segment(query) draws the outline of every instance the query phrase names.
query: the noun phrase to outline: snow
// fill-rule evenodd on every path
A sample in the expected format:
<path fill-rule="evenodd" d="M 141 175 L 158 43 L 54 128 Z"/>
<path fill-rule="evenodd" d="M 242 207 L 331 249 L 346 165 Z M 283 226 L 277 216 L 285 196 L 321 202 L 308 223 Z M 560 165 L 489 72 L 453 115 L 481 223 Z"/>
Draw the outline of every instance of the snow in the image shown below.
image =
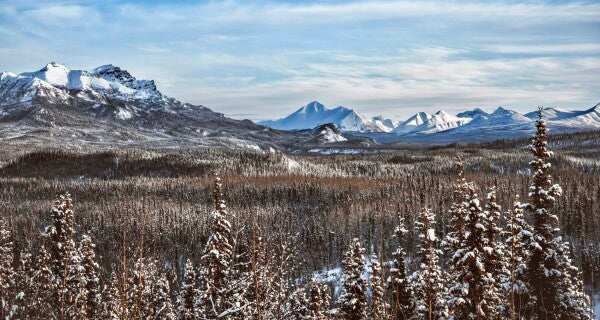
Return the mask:
<path fill-rule="evenodd" d="M 128 110 L 121 108 L 119 108 L 119 110 L 116 115 L 119 119 L 126 120 L 130 119 L 133 117 L 132 113 Z"/>
<path fill-rule="evenodd" d="M 273 120 L 259 121 L 258 124 L 264 125 L 275 129 L 286 130 L 311 129 L 329 123 L 333 123 L 343 131 L 374 132 L 386 132 L 390 129 L 384 129 L 374 123 L 370 120 L 351 109 L 340 106 L 333 109 L 329 109 L 317 101 L 313 101 L 305 106 L 301 107 L 293 113 L 285 117 L 278 120 Z"/>

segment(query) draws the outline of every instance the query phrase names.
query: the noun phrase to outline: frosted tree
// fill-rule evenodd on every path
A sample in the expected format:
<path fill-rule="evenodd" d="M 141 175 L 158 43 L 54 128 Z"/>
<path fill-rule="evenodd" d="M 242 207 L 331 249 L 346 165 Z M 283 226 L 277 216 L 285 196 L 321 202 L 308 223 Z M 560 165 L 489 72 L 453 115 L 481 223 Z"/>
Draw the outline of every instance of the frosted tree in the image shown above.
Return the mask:
<path fill-rule="evenodd" d="M 358 238 L 355 238 L 346 252 L 343 262 L 344 277 L 343 290 L 339 298 L 340 312 L 344 319 L 351 320 L 359 320 L 367 318 L 367 282 L 361 277 L 365 270 L 365 265 L 364 250 Z"/>
<path fill-rule="evenodd" d="M 200 271 L 200 275 L 203 280 L 202 286 L 200 289 L 200 312 L 210 319 L 221 317 L 231 317 L 247 308 L 247 304 L 243 300 L 244 292 L 241 292 L 239 289 L 248 285 L 241 282 L 245 280 L 246 275 L 242 275 L 240 270 L 236 270 L 231 267 L 234 260 L 234 240 L 232 236 L 232 227 L 227 218 L 226 206 L 222 198 L 221 183 L 219 178 L 215 179 L 214 197 L 215 209 L 211 214 L 211 233 L 202 257 L 202 263 Z"/>
<path fill-rule="evenodd" d="M 69 319 L 83 313 L 77 299 L 81 283 L 81 260 L 77 249 L 75 245 L 75 225 L 72 201 L 69 193 L 59 197 L 55 202 L 51 211 L 52 225 L 47 228 L 45 234 L 50 241 L 49 245 L 51 258 L 50 265 L 57 287 L 54 293 L 54 301 L 53 305 L 57 308 L 59 319 Z"/>
<path fill-rule="evenodd" d="M 533 236 L 533 232 L 532 227 L 528 224 L 523 215 L 524 210 L 523 205 L 519 202 L 518 197 L 509 213 L 509 220 L 507 223 L 507 236 L 506 240 L 508 276 L 503 283 L 503 289 L 508 292 L 508 296 L 510 308 L 508 312 L 511 319 L 522 319 L 529 291 L 525 277 L 527 267 L 526 263 L 529 257 L 529 244 Z"/>
<path fill-rule="evenodd" d="M 324 287 L 320 286 L 318 282 L 313 278 L 310 283 L 310 292 L 309 311 L 309 315 L 308 319 L 313 320 L 323 320 L 327 319 L 328 305 L 327 292 Z"/>
<path fill-rule="evenodd" d="M 371 273 L 370 277 L 371 291 L 371 308 L 370 312 L 372 318 L 377 319 L 386 319 L 388 306 L 385 297 L 385 293 L 383 279 L 382 268 L 377 256 L 374 253 L 371 257 Z"/>
<path fill-rule="evenodd" d="M 153 282 L 151 286 L 152 297 L 150 301 L 150 319 L 157 319 L 172 320 L 176 319 L 176 316 L 171 299 L 171 292 L 169 282 L 165 274 L 161 273 L 156 275 Z"/>
<path fill-rule="evenodd" d="M 461 244 L 449 261 L 456 273 L 456 277 L 453 281 L 449 291 L 451 297 L 448 302 L 450 313 L 457 319 L 497 319 L 496 305 L 500 300 L 498 287 L 491 272 L 485 269 L 486 256 L 491 250 L 487 242 L 486 229 L 483 224 L 486 220 L 486 213 L 481 208 L 477 195 L 471 187 L 469 198 L 469 212 L 465 220 L 465 236 Z"/>
<path fill-rule="evenodd" d="M 13 316 L 14 310 L 12 310 L 13 304 L 13 300 L 15 293 L 15 275 L 13 267 L 14 255 L 14 246 L 11 234 L 6 223 L 3 219 L 0 219 L 0 311 L 1 315 L 0 319 L 9 319 Z"/>
<path fill-rule="evenodd" d="M 93 319 L 98 317 L 101 311 L 101 302 L 100 281 L 98 275 L 99 267 L 95 260 L 95 245 L 89 235 L 84 234 L 80 243 L 80 252 L 82 261 L 83 273 L 83 284 L 79 299 L 82 302 L 83 306 L 84 317 Z"/>
<path fill-rule="evenodd" d="M 569 291 L 576 290 L 571 284 L 575 279 L 571 278 L 573 267 L 570 260 L 565 258 L 566 245 L 558 234 L 559 229 L 555 227 L 558 217 L 550 212 L 554 205 L 557 197 L 563 193 L 559 184 L 553 184 L 549 172 L 551 165 L 546 160 L 554 154 L 547 147 L 547 127 L 540 108 L 536 124 L 537 132 L 530 147 L 535 159 L 529 163 L 533 170 L 533 182 L 529 189 L 529 196 L 532 202 L 524 206 L 533 214 L 533 222 L 534 234 L 530 246 L 531 254 L 528 261 L 526 279 L 530 289 L 530 297 L 525 316 L 530 319 L 565 319 L 569 318 L 586 319 L 591 318 L 591 311 L 584 307 L 585 302 L 572 298 L 584 295 Z"/>
<path fill-rule="evenodd" d="M 122 312 L 124 308 L 121 303 L 122 293 L 120 290 L 119 278 L 115 275 L 113 275 L 109 284 L 104 287 L 102 296 L 104 300 L 102 306 L 101 317 L 102 319 L 113 320 L 126 319 L 127 315 Z"/>
<path fill-rule="evenodd" d="M 59 317 L 58 316 L 54 307 L 51 302 L 54 294 L 58 287 L 57 287 L 51 264 L 52 257 L 43 245 L 38 253 L 38 260 L 33 273 L 32 277 L 33 291 L 33 295 L 31 303 L 31 312 L 30 316 L 35 319 L 46 317 L 50 318 L 50 319 Z"/>
<path fill-rule="evenodd" d="M 487 201 L 483 218 L 483 225 L 485 229 L 484 262 L 484 268 L 494 282 L 490 285 L 492 289 L 487 297 L 487 303 L 493 306 L 496 306 L 496 310 L 499 315 L 503 315 L 507 314 L 506 305 L 502 303 L 506 298 L 505 290 L 503 290 L 503 285 L 509 277 L 509 273 L 507 263 L 507 255 L 504 240 L 504 231 L 498 224 L 501 217 L 501 206 L 497 204 L 496 193 L 495 187 L 487 195 Z"/>
<path fill-rule="evenodd" d="M 188 258 L 186 261 L 183 279 L 180 292 L 178 299 L 178 305 L 177 309 L 178 313 L 178 318 L 182 320 L 191 320 L 196 319 L 198 316 L 196 305 L 197 306 L 198 293 L 196 287 L 196 273 L 193 264 Z"/>
<path fill-rule="evenodd" d="M 402 245 L 408 230 L 405 228 L 403 219 L 401 219 L 399 224 L 395 230 L 395 237 L 398 244 L 395 251 L 392 253 L 393 261 L 390 270 L 390 288 L 392 299 L 392 318 L 409 319 L 414 317 L 413 310 L 413 306 L 411 302 L 412 291 L 408 280 L 406 268 L 406 253 Z"/>
<path fill-rule="evenodd" d="M 413 289 L 412 303 L 415 307 L 415 319 L 445 319 L 447 316 L 447 308 L 445 298 L 446 291 L 442 277 L 442 273 L 439 266 L 439 255 L 442 252 L 436 247 L 438 239 L 435 233 L 435 221 L 434 214 L 427 208 L 423 208 L 419 219 L 415 223 L 415 228 L 419 233 L 418 255 L 420 260 L 418 270 L 413 273 L 409 278 Z"/>
<path fill-rule="evenodd" d="M 450 229 L 447 233 L 446 237 L 443 242 L 444 248 L 450 257 L 456 251 L 461 244 L 464 237 L 465 229 L 465 220 L 468 213 L 469 197 L 469 191 L 470 185 L 466 180 L 464 176 L 464 168 L 462 162 L 458 162 L 456 166 L 456 173 L 457 177 L 454 184 L 453 202 L 449 211 L 450 221 Z"/>
<path fill-rule="evenodd" d="M 310 315 L 310 311 L 308 305 L 308 300 L 306 299 L 305 288 L 298 286 L 292 293 L 289 298 L 290 302 L 289 312 L 287 313 L 286 318 L 289 318 L 291 320 L 307 320 Z"/>
<path fill-rule="evenodd" d="M 34 287 L 35 285 L 32 281 L 34 272 L 32 262 L 32 255 L 29 253 L 21 251 L 15 274 L 15 291 L 12 310 L 13 309 L 14 313 L 13 318 L 18 319 L 22 319 L 30 317 L 30 308 L 34 301 Z"/>

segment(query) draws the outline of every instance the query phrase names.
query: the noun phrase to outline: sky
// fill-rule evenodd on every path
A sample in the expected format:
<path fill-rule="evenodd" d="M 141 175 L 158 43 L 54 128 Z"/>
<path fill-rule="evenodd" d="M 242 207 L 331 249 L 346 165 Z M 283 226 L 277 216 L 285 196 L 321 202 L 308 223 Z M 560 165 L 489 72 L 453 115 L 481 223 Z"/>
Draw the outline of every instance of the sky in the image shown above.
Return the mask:
<path fill-rule="evenodd" d="M 106 64 L 118 65 L 140 79 L 153 79 L 162 93 L 185 102 L 204 105 L 233 118 L 258 120 L 280 118 L 315 99 L 329 107 L 346 106 L 368 116 L 380 114 L 395 119 L 404 119 L 419 111 L 434 112 L 441 109 L 453 113 L 477 107 L 490 111 L 501 105 L 524 113 L 540 106 L 555 106 L 571 109 L 589 108 L 600 102 L 600 2 L 584 1 L 334 1 L 264 1 L 242 0 L 210 1 L 84 1 L 62 1 L 0 0 L 0 69 L 18 73 L 37 70 L 53 60 L 73 69 L 89 69 Z"/>

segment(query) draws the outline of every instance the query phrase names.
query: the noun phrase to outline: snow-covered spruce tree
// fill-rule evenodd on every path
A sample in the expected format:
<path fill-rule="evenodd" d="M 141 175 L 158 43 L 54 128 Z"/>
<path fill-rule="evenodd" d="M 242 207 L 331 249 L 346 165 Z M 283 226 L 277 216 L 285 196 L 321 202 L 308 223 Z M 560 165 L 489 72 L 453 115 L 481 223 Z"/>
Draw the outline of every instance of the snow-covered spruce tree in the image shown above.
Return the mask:
<path fill-rule="evenodd" d="M 510 319 L 523 319 L 524 309 L 527 302 L 528 294 L 529 290 L 525 278 L 527 265 L 526 264 L 530 253 L 528 245 L 533 237 L 533 232 L 532 227 L 528 224 L 523 215 L 524 210 L 523 205 L 519 202 L 518 197 L 509 213 L 509 220 L 507 223 L 507 232 L 506 245 L 508 276 L 503 283 L 503 289 L 506 293 L 509 304 L 507 313 Z"/>
<path fill-rule="evenodd" d="M 199 312 L 204 315 L 207 319 L 213 319 L 221 317 L 232 317 L 236 313 L 240 313 L 247 307 L 244 303 L 239 301 L 244 293 L 235 292 L 233 286 L 239 286 L 232 283 L 242 281 L 242 279 L 234 279 L 241 275 L 233 275 L 232 264 L 234 260 L 234 241 L 232 236 L 231 223 L 228 221 L 225 203 L 222 199 L 221 184 L 220 179 L 217 177 L 215 181 L 214 196 L 215 209 L 211 214 L 211 233 L 209 238 L 201 260 L 201 264 L 199 273 L 203 281 L 200 291 L 200 308 Z"/>
<path fill-rule="evenodd" d="M 13 301 L 14 319 L 24 319 L 30 317 L 30 308 L 34 301 L 34 287 L 35 285 L 32 281 L 34 272 L 32 262 L 32 254 L 22 251 L 18 263 L 15 274 L 15 283 L 16 293 Z"/>
<path fill-rule="evenodd" d="M 446 291 L 439 264 L 439 255 L 442 252 L 436 248 L 438 240 L 435 233 L 435 221 L 434 214 L 427 208 L 423 208 L 419 219 L 415 223 L 415 228 L 419 233 L 418 255 L 420 260 L 419 268 L 411 275 L 409 280 L 413 289 L 412 303 L 415 307 L 415 315 L 414 319 L 425 319 L 432 320 L 445 319 L 447 316 L 447 308 L 445 299 Z"/>
<path fill-rule="evenodd" d="M 469 198 L 469 212 L 465 220 L 465 235 L 463 241 L 449 261 L 457 277 L 453 279 L 452 285 L 449 289 L 450 297 L 448 304 L 450 313 L 456 319 L 496 319 L 498 315 L 496 310 L 497 304 L 500 300 L 499 291 L 491 272 L 485 269 L 486 254 L 490 251 L 487 241 L 485 228 L 483 224 L 486 220 L 486 213 L 481 208 L 477 195 L 471 186 Z"/>
<path fill-rule="evenodd" d="M 365 265 L 364 250 L 358 238 L 354 238 L 345 255 L 343 262 L 344 277 L 343 290 L 339 298 L 340 314 L 345 320 L 361 320 L 367 318 L 367 282 L 361 277 L 365 270 Z"/>
<path fill-rule="evenodd" d="M 557 197 L 562 194 L 562 188 L 557 184 L 553 184 L 549 172 L 551 165 L 545 161 L 553 154 L 547 147 L 547 127 L 540 108 L 536 125 L 537 130 L 531 146 L 531 150 L 535 159 L 530 162 L 534 173 L 529 195 L 532 202 L 525 206 L 533 215 L 534 236 L 531 242 L 531 254 L 528 261 L 526 279 L 530 289 L 530 297 L 526 313 L 526 319 L 591 319 L 591 310 L 586 306 L 587 302 L 572 298 L 586 295 L 582 294 L 569 293 L 570 290 L 577 290 L 569 284 L 575 279 L 571 279 L 573 264 L 561 253 L 566 249 L 561 237 L 557 235 L 559 229 L 554 227 L 559 218 L 549 211 L 554 205 Z"/>
<path fill-rule="evenodd" d="M 382 270 L 381 265 L 377 257 L 374 253 L 371 257 L 371 273 L 370 277 L 371 291 L 371 308 L 370 312 L 373 319 L 382 319 L 382 320 L 387 318 L 388 310 L 387 312 L 388 306 L 385 297 L 384 284 Z"/>
<path fill-rule="evenodd" d="M 95 260 L 95 245 L 89 235 L 84 234 L 81 241 L 79 250 L 81 255 L 83 271 L 83 286 L 81 287 L 79 299 L 83 305 L 84 318 L 89 319 L 94 319 L 99 317 L 101 310 L 101 303 L 100 280 L 98 276 L 99 267 Z"/>
<path fill-rule="evenodd" d="M 183 320 L 192 320 L 198 318 L 197 308 L 197 302 L 198 294 L 196 286 L 196 273 L 193 264 L 188 258 L 186 261 L 183 279 L 177 304 L 178 319 Z"/>
<path fill-rule="evenodd" d="M 8 229 L 7 223 L 2 219 L 0 219 L 0 315 L 0 319 L 11 319 L 14 312 L 13 307 L 13 300 L 16 293 L 15 290 L 15 275 L 13 267 L 14 255 L 14 245 L 12 239 L 11 233 Z"/>
<path fill-rule="evenodd" d="M 55 306 L 51 304 L 53 301 L 52 299 L 58 287 L 51 269 L 51 262 L 52 258 L 44 246 L 42 246 L 38 254 L 37 263 L 32 278 L 32 287 L 33 291 L 29 315 L 34 319 L 41 319 L 46 317 L 49 319 L 54 319 L 58 317 Z"/>
<path fill-rule="evenodd" d="M 327 317 L 327 312 L 328 304 L 326 303 L 328 299 L 325 295 L 327 294 L 315 279 L 313 278 L 310 283 L 310 292 L 309 311 L 309 315 L 308 319 L 313 320 L 325 320 Z"/>
<path fill-rule="evenodd" d="M 390 288 L 392 300 L 392 308 L 391 315 L 393 319 L 410 319 L 414 317 L 413 308 L 411 301 L 412 291 L 408 280 L 406 268 L 406 253 L 402 245 L 405 236 L 408 231 L 405 227 L 403 219 L 401 219 L 399 224 L 395 230 L 395 237 L 398 244 L 397 249 L 392 253 L 393 261 L 390 270 Z"/>
<path fill-rule="evenodd" d="M 75 245 L 75 225 L 72 201 L 69 194 L 59 196 L 53 206 L 51 212 L 52 224 L 46 230 L 45 234 L 50 241 L 48 245 L 51 258 L 50 264 L 56 285 L 57 289 L 55 290 L 52 305 L 56 308 L 58 319 L 71 319 L 83 313 L 80 309 L 77 299 L 81 283 L 81 262 L 80 257 Z"/>
<path fill-rule="evenodd" d="M 127 314 L 123 314 L 122 310 L 123 310 L 121 303 L 121 294 L 119 282 L 117 275 L 113 275 L 110 282 L 104 286 L 102 295 L 103 299 L 101 314 L 101 319 L 114 320 L 127 319 Z"/>
<path fill-rule="evenodd" d="M 503 285 L 509 277 L 509 273 L 507 265 L 507 256 L 505 244 L 503 240 L 504 234 L 503 228 L 499 226 L 497 222 L 500 221 L 502 208 L 497 204 L 496 195 L 496 189 L 494 187 L 487 195 L 487 201 L 484 214 L 483 225 L 485 228 L 485 240 L 487 241 L 484 247 L 484 268 L 494 282 L 493 287 L 493 295 L 487 297 L 493 301 L 487 301 L 488 305 L 496 306 L 496 311 L 500 317 L 508 314 L 506 304 L 501 303 L 507 299 L 506 290 L 503 290 Z"/>
<path fill-rule="evenodd" d="M 164 272 L 160 272 L 156 277 L 156 281 L 152 284 L 151 289 L 152 294 L 153 298 L 151 300 L 150 319 L 176 320 L 176 315 L 171 298 L 171 292 L 169 282 Z"/>
<path fill-rule="evenodd" d="M 290 300 L 290 306 L 288 312 L 285 317 L 286 319 L 295 320 L 307 320 L 309 316 L 310 312 L 308 305 L 308 300 L 306 299 L 305 288 L 299 285 L 292 293 L 289 298 Z"/>
<path fill-rule="evenodd" d="M 466 180 L 464 176 L 464 170 L 463 163 L 459 161 L 456 165 L 456 172 L 457 178 L 454 184 L 453 202 L 449 211 L 450 221 L 450 228 L 443 242 L 443 246 L 449 257 L 451 257 L 461 244 L 464 237 L 465 229 L 465 220 L 468 213 L 469 197 L 469 191 L 470 185 Z"/>

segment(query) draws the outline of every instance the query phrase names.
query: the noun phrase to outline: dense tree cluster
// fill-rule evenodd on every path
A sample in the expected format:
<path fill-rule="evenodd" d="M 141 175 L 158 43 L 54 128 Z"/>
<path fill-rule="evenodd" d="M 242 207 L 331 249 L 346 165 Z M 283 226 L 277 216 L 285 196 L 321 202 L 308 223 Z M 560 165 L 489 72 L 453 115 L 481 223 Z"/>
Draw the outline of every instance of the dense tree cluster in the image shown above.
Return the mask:
<path fill-rule="evenodd" d="M 216 179 L 213 189 L 213 207 L 207 218 L 203 246 L 180 252 L 175 263 L 148 254 L 150 247 L 159 245 L 147 240 L 145 234 L 136 234 L 137 240 L 126 244 L 116 253 L 99 250 L 90 231 L 77 236 L 80 229 L 71 196 L 66 194 L 57 198 L 50 211 L 49 225 L 39 237 L 39 246 L 35 252 L 15 242 L 16 235 L 9 215 L 0 215 L 0 319 L 296 319 L 300 320 L 371 319 L 594 319 L 589 298 L 584 289 L 586 270 L 575 266 L 572 245 L 559 235 L 556 199 L 565 193 L 549 174 L 550 167 L 546 123 L 540 116 L 536 124 L 537 132 L 531 147 L 534 159 L 530 164 L 533 177 L 529 191 L 529 203 L 521 203 L 516 195 L 502 195 L 514 198 L 512 207 L 504 212 L 498 203 L 499 187 L 493 186 L 482 199 L 478 194 L 476 182 L 466 180 L 462 161 L 457 164 L 457 177 L 453 185 L 452 202 L 446 215 L 436 214 L 433 208 L 442 209 L 426 191 L 417 198 L 407 194 L 407 200 L 422 206 L 419 212 L 406 212 L 408 207 L 398 209 L 401 217 L 385 221 L 385 214 L 370 217 L 365 225 L 374 226 L 395 220 L 392 238 L 377 228 L 370 229 L 359 238 L 346 239 L 342 237 L 329 243 L 343 243 L 342 282 L 338 285 L 320 281 L 302 265 L 306 262 L 298 258 L 300 244 L 310 237 L 334 237 L 304 228 L 293 232 L 283 226 L 262 227 L 265 215 L 230 213 L 225 205 L 220 179 Z M 594 259 L 581 238 L 581 263 L 593 264 Z M 107 267 L 98 263 L 99 255 L 113 255 L 113 264 Z M 256 201 L 264 201 L 270 194 L 256 194 Z M 164 229 L 159 225 L 153 225 L 155 232 L 163 236 Z M 391 257 L 387 258 L 385 242 L 392 246 Z M 350 194 L 334 194 L 334 198 L 348 197 Z M 405 223 L 415 225 L 411 231 L 407 230 Z M 142 215 L 140 225 L 150 218 Z M 430 190 L 437 189 L 432 181 Z M 335 249 L 320 247 L 322 251 Z M 318 227 L 318 222 L 307 226 Z"/>

